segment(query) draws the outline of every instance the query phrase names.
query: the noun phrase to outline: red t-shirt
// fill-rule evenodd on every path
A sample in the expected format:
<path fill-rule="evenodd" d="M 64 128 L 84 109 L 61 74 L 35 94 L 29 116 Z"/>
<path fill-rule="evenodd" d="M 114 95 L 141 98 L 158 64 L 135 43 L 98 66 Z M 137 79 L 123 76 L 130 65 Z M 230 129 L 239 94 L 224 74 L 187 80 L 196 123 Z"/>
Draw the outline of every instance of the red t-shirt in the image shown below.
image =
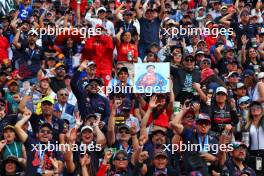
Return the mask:
<path fill-rule="evenodd" d="M 132 57 L 133 58 L 137 58 L 138 56 L 138 50 L 136 45 L 135 44 L 127 43 L 129 44 L 125 43 L 120 44 L 117 48 L 117 61 L 133 62 L 131 61 L 133 60 L 129 61 L 128 60 L 128 53 L 129 51 Z"/>
<path fill-rule="evenodd" d="M 1 63 L 4 59 L 8 59 L 8 48 L 10 47 L 9 44 L 9 43 L 6 37 L 2 36 L 0 36 L 0 57 Z"/>
<path fill-rule="evenodd" d="M 162 113 L 154 120 L 153 119 L 153 117 L 151 113 L 150 116 L 148 120 L 147 125 L 148 126 L 154 121 L 154 126 L 155 125 L 161 126 L 164 127 L 168 127 L 169 119 L 173 112 L 168 108 L 164 110 L 163 113 Z M 146 104 L 144 108 L 143 106 L 143 110 L 145 110 L 145 112 L 148 108 L 148 104 Z"/>

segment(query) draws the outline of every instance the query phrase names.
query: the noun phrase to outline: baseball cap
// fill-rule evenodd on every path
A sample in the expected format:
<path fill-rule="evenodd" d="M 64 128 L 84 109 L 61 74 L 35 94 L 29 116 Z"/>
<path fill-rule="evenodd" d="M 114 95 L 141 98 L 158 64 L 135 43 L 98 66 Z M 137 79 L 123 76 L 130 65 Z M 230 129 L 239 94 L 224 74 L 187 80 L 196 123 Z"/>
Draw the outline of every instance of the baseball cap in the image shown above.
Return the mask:
<path fill-rule="evenodd" d="M 211 65 L 211 59 L 209 58 L 203 58 L 201 61 L 201 62 L 206 61 L 208 61 Z"/>
<path fill-rule="evenodd" d="M 264 72 L 260 72 L 257 77 L 259 79 L 260 79 L 264 78 Z"/>
<path fill-rule="evenodd" d="M 204 52 L 202 50 L 198 50 L 195 52 L 195 56 L 200 54 L 204 55 Z"/>
<path fill-rule="evenodd" d="M 254 71 L 250 69 L 246 69 L 243 73 L 244 78 L 245 77 L 250 76 L 252 76 L 256 73 Z"/>
<path fill-rule="evenodd" d="M 17 85 L 19 85 L 17 81 L 13 79 L 7 82 L 8 87 L 9 86 L 14 83 Z"/>
<path fill-rule="evenodd" d="M 203 40 L 199 40 L 197 44 L 202 43 L 206 44 L 207 43 Z"/>
<path fill-rule="evenodd" d="M 214 71 L 210 68 L 206 68 L 202 70 L 201 73 L 201 82 L 205 81 L 207 78 L 215 74 Z"/>
<path fill-rule="evenodd" d="M 3 128 L 3 132 L 8 129 L 12 129 L 14 132 L 15 130 L 14 126 L 10 125 L 8 125 Z"/>
<path fill-rule="evenodd" d="M 39 128 L 40 129 L 44 128 L 42 127 L 48 127 L 51 131 L 53 129 L 51 124 L 47 122 L 45 122 L 41 124 Z"/>
<path fill-rule="evenodd" d="M 157 152 L 154 154 L 154 159 L 158 157 L 159 156 L 163 156 L 167 158 L 168 160 L 168 156 L 167 153 L 163 150 L 161 150 Z"/>
<path fill-rule="evenodd" d="M 117 75 L 118 75 L 122 72 L 124 72 L 128 74 L 129 74 L 128 69 L 127 67 L 123 67 L 119 69 Z"/>
<path fill-rule="evenodd" d="M 211 120 L 208 114 L 202 113 L 200 113 L 196 119 L 196 121 L 204 120 L 211 121 Z"/>
<path fill-rule="evenodd" d="M 130 110 L 131 108 L 131 101 L 130 100 L 126 98 L 126 99 L 123 100 L 122 105 L 122 109 L 125 110 Z"/>
<path fill-rule="evenodd" d="M 98 9 L 96 13 L 97 16 L 99 12 L 102 11 L 106 12 L 107 11 L 105 7 L 102 7 L 98 8 Z"/>
<path fill-rule="evenodd" d="M 221 86 L 216 89 L 216 94 L 220 92 L 222 92 L 226 94 L 227 96 L 228 92 L 227 94 L 227 89 L 224 87 Z"/>
<path fill-rule="evenodd" d="M 239 106 L 241 103 L 248 102 L 250 99 L 250 97 L 246 96 L 241 97 L 238 101 Z"/>
<path fill-rule="evenodd" d="M 49 96 L 45 96 L 47 97 L 42 98 L 41 103 L 46 102 L 51 102 L 49 103 L 54 104 L 54 99 Z"/>
<path fill-rule="evenodd" d="M 92 65 L 95 65 L 96 66 L 95 62 L 93 61 L 89 62 L 87 65 L 88 67 Z"/>
<path fill-rule="evenodd" d="M 227 9 L 227 6 L 225 5 L 224 4 L 221 8 L 221 10 L 226 9 Z"/>
<path fill-rule="evenodd" d="M 94 79 L 89 79 L 88 84 L 88 85 L 92 83 L 93 82 L 97 82 L 100 86 L 102 83 L 101 79 L 97 78 L 92 78 Z M 85 88 L 87 86 L 86 84 Z"/>
<path fill-rule="evenodd" d="M 83 126 L 81 129 L 81 133 L 86 130 L 91 130 L 89 131 L 93 132 L 93 128 L 91 126 L 87 125 Z"/>
<path fill-rule="evenodd" d="M 159 125 L 154 125 L 151 132 L 151 136 L 152 135 L 159 133 L 163 133 L 161 134 L 166 135 L 166 132 L 168 130 L 164 127 L 158 126 Z"/>
<path fill-rule="evenodd" d="M 118 126 L 118 131 L 120 131 L 122 129 L 127 129 L 125 130 L 130 131 L 130 127 L 129 126 L 125 124 L 122 124 Z"/>
<path fill-rule="evenodd" d="M 257 101 L 253 101 L 252 103 L 251 101 L 250 107 L 257 105 L 257 106 L 261 106 L 262 108 L 262 104 L 261 103 Z"/>
<path fill-rule="evenodd" d="M 235 149 L 239 148 L 241 146 L 245 148 L 247 148 L 247 145 L 246 144 L 241 142 L 236 141 L 232 143 L 232 147 Z"/>
<path fill-rule="evenodd" d="M 239 88 L 245 87 L 245 84 L 241 82 L 238 82 L 236 85 L 236 89 L 241 89 Z"/>
<path fill-rule="evenodd" d="M 238 76 L 239 75 L 238 72 L 234 71 L 231 72 L 225 77 L 228 78 L 233 75 L 237 75 Z"/>
<path fill-rule="evenodd" d="M 66 69 L 66 66 L 62 63 L 60 62 L 55 65 L 55 69 L 60 68 L 58 67 L 62 67 Z"/>
<path fill-rule="evenodd" d="M 214 23 L 214 22 L 210 20 L 206 22 L 205 25 L 206 26 L 212 23 Z"/>

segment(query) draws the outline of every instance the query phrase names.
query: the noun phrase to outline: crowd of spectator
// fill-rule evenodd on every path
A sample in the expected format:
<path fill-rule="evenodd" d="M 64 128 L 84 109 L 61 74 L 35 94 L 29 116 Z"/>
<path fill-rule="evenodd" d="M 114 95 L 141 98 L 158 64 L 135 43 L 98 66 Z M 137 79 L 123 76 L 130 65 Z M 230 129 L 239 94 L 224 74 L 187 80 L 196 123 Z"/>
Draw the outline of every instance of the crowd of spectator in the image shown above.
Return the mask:
<path fill-rule="evenodd" d="M 0 175 L 67 176 L 130 176 L 134 175 L 151 176 L 264 176 L 264 125 L 264 3 L 260 0 L 95 0 L 14 0 L 8 9 L 0 12 Z M 134 67 L 136 63 L 170 63 L 169 92 L 133 93 L 135 71 Z M 197 33 L 180 33 L 191 29 L 202 29 Z M 199 147 L 183 149 L 180 147 L 193 145 Z M 55 29 L 62 29 L 68 33 L 62 33 Z M 86 29 L 86 34 L 80 33 L 81 29 Z M 123 90 L 108 92 L 109 87 L 113 90 Z"/>

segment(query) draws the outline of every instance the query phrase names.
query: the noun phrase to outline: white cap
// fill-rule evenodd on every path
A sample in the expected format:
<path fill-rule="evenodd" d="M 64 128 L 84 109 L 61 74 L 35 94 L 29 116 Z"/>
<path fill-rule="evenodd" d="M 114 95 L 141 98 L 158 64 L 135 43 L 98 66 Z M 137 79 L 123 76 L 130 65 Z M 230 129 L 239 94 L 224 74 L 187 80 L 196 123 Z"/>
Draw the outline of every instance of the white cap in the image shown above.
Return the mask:
<path fill-rule="evenodd" d="M 92 65 L 96 65 L 94 61 L 92 61 L 88 63 L 88 67 Z"/>
<path fill-rule="evenodd" d="M 244 102 L 246 102 L 250 100 L 250 97 L 246 96 L 241 97 L 238 101 L 238 104 L 240 104 Z"/>
<path fill-rule="evenodd" d="M 264 72 L 260 72 L 257 77 L 259 79 L 264 78 Z"/>
<path fill-rule="evenodd" d="M 222 92 L 226 94 L 227 96 L 228 92 L 227 94 L 227 89 L 226 88 L 221 86 L 222 87 L 218 87 L 216 90 L 216 94 L 220 92 Z"/>
<path fill-rule="evenodd" d="M 93 132 L 93 128 L 91 126 L 87 125 L 83 127 L 82 126 L 81 133 L 86 130 L 88 129 L 89 130 Z"/>
<path fill-rule="evenodd" d="M 96 16 L 98 16 L 98 12 L 102 10 L 106 12 L 107 11 L 105 7 L 101 7 L 97 9 L 99 10 L 96 11 Z"/>

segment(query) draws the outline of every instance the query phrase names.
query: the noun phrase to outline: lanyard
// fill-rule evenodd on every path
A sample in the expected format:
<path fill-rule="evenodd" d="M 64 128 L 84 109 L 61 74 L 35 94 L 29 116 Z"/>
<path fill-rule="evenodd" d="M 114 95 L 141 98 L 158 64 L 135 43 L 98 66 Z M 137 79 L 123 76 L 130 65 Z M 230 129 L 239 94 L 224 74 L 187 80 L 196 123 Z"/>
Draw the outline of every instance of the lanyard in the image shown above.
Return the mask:
<path fill-rule="evenodd" d="M 17 158 L 19 158 L 18 154 L 18 150 L 17 147 L 16 142 L 14 142 L 16 153 Z M 10 149 L 8 145 L 6 145 L 6 147 L 9 153 L 13 156 L 14 156 Z"/>
<path fill-rule="evenodd" d="M 125 21 L 124 23 L 124 26 L 125 30 L 123 31 L 129 31 L 130 27 L 130 25 L 129 23 L 127 28 Z"/>
<path fill-rule="evenodd" d="M 203 142 L 202 139 L 202 138 L 199 134 L 198 136 L 199 143 L 201 146 L 201 151 L 206 151 L 206 153 L 209 149 L 208 150 L 209 142 L 209 138 L 207 134 L 206 137 L 205 137 Z"/>

